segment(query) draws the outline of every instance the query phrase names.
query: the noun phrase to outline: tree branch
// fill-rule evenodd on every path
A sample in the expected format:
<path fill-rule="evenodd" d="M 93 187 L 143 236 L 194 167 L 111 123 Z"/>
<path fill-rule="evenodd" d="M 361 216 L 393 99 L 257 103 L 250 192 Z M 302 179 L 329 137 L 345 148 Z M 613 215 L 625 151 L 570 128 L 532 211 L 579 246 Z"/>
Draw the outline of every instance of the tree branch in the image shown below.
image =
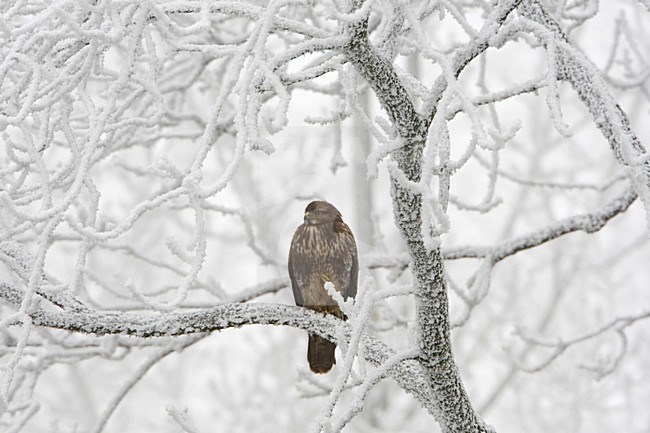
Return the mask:
<path fill-rule="evenodd" d="M 467 46 L 455 51 L 454 55 L 450 63 L 451 71 L 454 76 L 458 77 L 464 68 L 475 58 L 486 50 L 490 45 L 490 40 L 505 21 L 512 11 L 518 7 L 522 0 L 500 0 L 497 4 L 493 11 L 487 19 L 485 24 L 475 39 L 470 42 Z M 442 96 L 447 84 L 445 76 L 441 75 L 433 85 L 434 93 L 425 103 L 424 108 L 425 117 L 431 122 L 436 113 L 436 105 Z"/>
<path fill-rule="evenodd" d="M 596 69 L 584 55 L 569 42 L 568 38 L 554 19 L 537 0 L 526 0 L 517 8 L 523 16 L 550 31 L 553 36 L 556 65 L 551 65 L 557 69 L 557 78 L 569 83 L 593 117 L 597 127 L 608 141 L 617 160 L 627 171 L 628 176 L 644 203 L 648 217 L 650 217 L 650 160 L 647 152 L 630 126 L 628 116 L 614 100 Z M 542 42 L 548 50 L 548 38 L 542 38 Z"/>
<path fill-rule="evenodd" d="M 578 215 L 560 220 L 544 228 L 528 234 L 491 247 L 479 246 L 464 246 L 455 248 L 443 249 L 441 254 L 445 260 L 452 260 L 469 258 L 482 259 L 488 258 L 490 267 L 503 260 L 517 253 L 534 248 L 558 238 L 564 235 L 578 231 L 583 231 L 587 233 L 593 233 L 603 228 L 612 218 L 626 211 L 638 196 L 631 186 L 620 195 L 597 211 L 592 213 Z M 369 269 L 380 268 L 393 268 L 402 271 L 408 267 L 410 262 L 410 257 L 381 255 L 369 255 L 364 258 L 364 263 Z"/>
<path fill-rule="evenodd" d="M 422 221 L 421 213 L 422 197 L 393 177 L 391 192 L 393 198 L 395 219 L 408 246 L 415 283 L 420 360 L 427 373 L 427 378 L 439 410 L 436 417 L 443 430 L 453 432 L 487 432 L 493 430 L 481 421 L 472 407 L 463 385 L 454 360 L 451 346 L 447 291 L 443 261 L 439 246 L 428 252 L 423 242 L 421 233 Z M 435 106 L 445 87 L 444 79 L 434 87 L 438 93 L 426 117 L 419 114 L 391 64 L 372 47 L 368 39 L 367 18 L 350 24 L 347 29 L 350 40 L 347 49 L 348 58 L 357 70 L 370 84 L 405 144 L 392 154 L 400 170 L 405 174 L 408 181 L 418 182 L 421 176 L 423 151 L 431 122 L 436 112 Z M 499 3 L 476 39 L 454 57 L 452 64 L 456 75 L 476 56 L 488 47 L 490 38 L 520 0 L 511 0 Z M 362 2 L 356 1 L 354 8 L 359 8 Z"/>
<path fill-rule="evenodd" d="M 113 312 L 104 312 L 88 309 L 81 311 L 48 311 L 37 309 L 28 313 L 33 325 L 72 332 L 101 335 L 116 334 L 142 338 L 159 337 L 168 337 L 210 332 L 250 325 L 265 325 L 288 326 L 318 334 L 325 338 L 336 340 L 340 330 L 346 339 L 350 339 L 351 329 L 349 324 L 331 315 L 320 314 L 301 307 L 278 304 L 254 303 L 247 304 L 237 303 L 230 303 L 199 311 L 163 314 L 156 314 Z M 430 413 L 434 413 L 434 402 L 421 367 L 416 361 L 405 360 L 387 369 L 387 373 L 406 391 L 413 395 Z M 364 334 L 363 339 L 366 359 L 375 365 L 380 366 L 394 356 L 395 352 L 375 338 Z M 15 306 L 20 306 L 24 294 L 20 289 L 5 283 L 0 283 L 0 298 Z"/>
<path fill-rule="evenodd" d="M 245 17 L 250 19 L 256 21 L 262 18 L 266 12 L 266 8 L 250 4 L 245 5 L 239 2 L 229 1 L 222 1 L 218 2 L 212 2 L 209 7 L 212 14 L 223 14 L 238 17 Z M 280 16 L 275 16 L 272 23 L 274 30 L 293 32 L 309 37 L 316 38 L 321 38 L 331 36 L 328 32 L 317 27 L 307 24 L 303 22 Z M 172 3 L 160 5 L 160 11 L 167 15 L 184 14 L 196 14 L 202 12 L 203 5 L 185 5 L 179 6 Z M 155 19 L 156 15 L 152 15 L 147 19 Z"/>
<path fill-rule="evenodd" d="M 513 239 L 492 247 L 469 246 L 447 250 L 443 252 L 444 258 L 450 260 L 465 258 L 478 258 L 491 257 L 494 263 L 498 262 L 523 250 L 531 249 L 567 234 L 582 230 L 587 233 L 593 233 L 603 228 L 609 220 L 626 211 L 638 196 L 633 188 L 628 188 L 619 196 L 595 212 L 573 216 L 558 221 L 544 228 L 526 235 Z"/>

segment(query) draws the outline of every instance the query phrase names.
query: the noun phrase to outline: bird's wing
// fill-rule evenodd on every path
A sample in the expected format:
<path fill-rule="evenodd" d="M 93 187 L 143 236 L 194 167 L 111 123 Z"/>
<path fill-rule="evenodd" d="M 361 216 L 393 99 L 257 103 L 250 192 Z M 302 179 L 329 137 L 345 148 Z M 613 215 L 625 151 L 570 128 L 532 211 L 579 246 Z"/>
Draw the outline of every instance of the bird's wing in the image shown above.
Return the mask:
<path fill-rule="evenodd" d="M 289 274 L 293 293 L 296 305 L 301 306 L 304 304 L 302 294 L 296 278 L 295 271 L 295 260 L 294 256 L 295 254 L 295 250 L 294 246 L 295 238 L 291 245 L 289 254 L 288 267 Z"/>
<path fill-rule="evenodd" d="M 344 295 L 344 299 L 351 297 L 355 298 L 357 293 L 358 275 L 358 258 L 357 253 L 356 246 L 352 238 L 352 246 L 351 257 L 352 263 L 350 269 L 347 291 Z"/>
<path fill-rule="evenodd" d="M 342 290 L 342 295 L 346 300 L 350 297 L 356 297 L 358 280 L 358 255 L 357 248 L 354 236 L 348 226 L 341 221 L 339 227 L 335 227 L 335 232 L 339 233 L 338 239 L 339 249 L 342 259 L 340 262 L 339 273 L 339 281 L 347 286 Z"/>

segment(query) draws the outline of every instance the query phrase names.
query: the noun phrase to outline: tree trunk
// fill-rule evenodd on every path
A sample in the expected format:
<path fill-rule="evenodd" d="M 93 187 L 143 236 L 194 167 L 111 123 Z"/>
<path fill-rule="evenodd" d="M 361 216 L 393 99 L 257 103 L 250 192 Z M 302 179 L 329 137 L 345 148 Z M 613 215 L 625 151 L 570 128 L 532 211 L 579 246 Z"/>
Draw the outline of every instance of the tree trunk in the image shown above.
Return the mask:
<path fill-rule="evenodd" d="M 478 418 L 467 396 L 454 361 L 451 348 L 447 293 L 444 275 L 444 265 L 440 249 L 426 250 L 421 237 L 421 196 L 406 188 L 392 178 L 392 195 L 396 222 L 408 246 L 416 294 L 418 336 L 420 353 L 419 360 L 426 372 L 434 404 L 438 408 L 436 417 L 444 432 L 489 432 L 494 431 Z M 422 153 L 427 135 L 429 122 L 417 113 L 408 94 L 396 74 L 390 63 L 374 50 L 367 39 L 367 20 L 350 24 L 348 31 L 350 42 L 347 49 L 348 58 L 358 71 L 370 84 L 386 110 L 404 142 L 404 146 L 393 154 L 398 166 L 410 181 L 418 182 L 420 178 Z"/>

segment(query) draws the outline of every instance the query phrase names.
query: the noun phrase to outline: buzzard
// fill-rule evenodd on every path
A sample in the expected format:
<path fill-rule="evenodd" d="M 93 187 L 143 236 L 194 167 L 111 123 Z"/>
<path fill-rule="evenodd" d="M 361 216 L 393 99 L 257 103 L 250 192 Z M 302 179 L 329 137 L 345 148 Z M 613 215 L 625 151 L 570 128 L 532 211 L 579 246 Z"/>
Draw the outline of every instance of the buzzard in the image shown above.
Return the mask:
<path fill-rule="evenodd" d="M 344 299 L 355 297 L 357 290 L 358 266 L 358 257 L 355 239 L 350 229 L 343 221 L 340 213 L 333 205 L 325 201 L 313 201 L 305 208 L 304 223 L 297 228 L 293 237 L 289 254 L 288 268 L 296 305 L 333 315 L 345 320 L 345 316 L 324 287 L 326 282 L 331 282 Z M 315 334 L 309 334 L 307 359 L 311 370 L 315 373 L 328 373 L 335 362 L 335 353 L 336 344 Z"/>

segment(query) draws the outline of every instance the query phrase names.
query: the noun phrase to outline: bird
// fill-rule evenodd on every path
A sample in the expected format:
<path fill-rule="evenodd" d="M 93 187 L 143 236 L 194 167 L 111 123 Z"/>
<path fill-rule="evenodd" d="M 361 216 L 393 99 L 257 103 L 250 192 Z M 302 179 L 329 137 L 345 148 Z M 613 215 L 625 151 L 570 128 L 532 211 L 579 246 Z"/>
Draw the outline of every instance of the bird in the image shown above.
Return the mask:
<path fill-rule="evenodd" d="M 348 319 L 325 289 L 325 283 L 330 282 L 345 300 L 356 297 L 358 274 L 358 255 L 356 242 L 352 232 L 335 206 L 325 201 L 313 201 L 305 208 L 304 223 L 297 228 L 292 239 L 288 260 L 288 268 L 293 293 L 296 305 L 327 314 L 330 314 L 344 320 Z M 335 352 L 336 344 L 316 334 L 309 333 L 307 358 L 311 372 L 322 374 L 329 372 L 335 363 Z"/>

